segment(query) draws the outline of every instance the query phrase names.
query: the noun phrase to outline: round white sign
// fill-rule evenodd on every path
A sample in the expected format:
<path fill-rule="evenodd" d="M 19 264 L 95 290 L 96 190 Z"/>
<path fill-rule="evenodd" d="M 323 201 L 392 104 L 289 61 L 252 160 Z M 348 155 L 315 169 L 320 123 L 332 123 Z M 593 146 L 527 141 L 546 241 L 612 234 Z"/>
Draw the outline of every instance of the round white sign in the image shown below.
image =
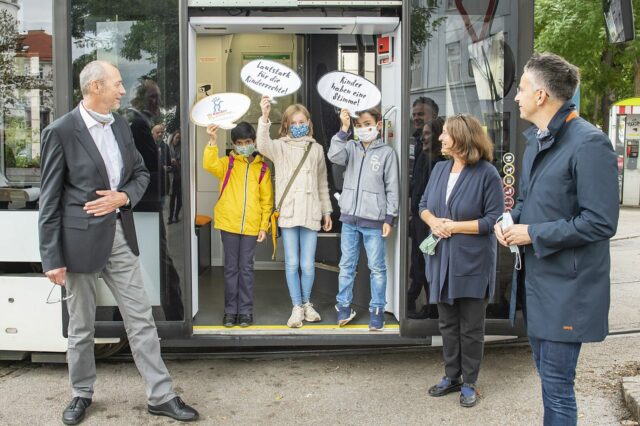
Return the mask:
<path fill-rule="evenodd" d="M 213 124 L 220 126 L 223 129 L 231 129 L 235 127 L 234 122 L 243 116 L 248 110 L 250 106 L 250 99 L 245 95 L 238 93 L 221 93 L 208 96 L 197 102 L 193 107 L 190 114 L 192 122 L 199 126 L 206 127 Z"/>
<path fill-rule="evenodd" d="M 258 59 L 246 64 L 241 71 L 241 78 L 243 83 L 254 91 L 262 95 L 266 95 L 272 98 L 280 97 L 288 95 L 297 91 L 301 85 L 301 80 L 295 71 L 284 65 L 275 61 Z"/>
<path fill-rule="evenodd" d="M 362 111 L 377 106 L 381 100 L 381 94 L 378 88 L 368 80 L 356 74 L 336 71 L 325 74 L 317 83 L 317 91 L 322 98 L 329 103 L 339 108 L 344 108 L 349 110 L 352 116 L 357 111 Z"/>

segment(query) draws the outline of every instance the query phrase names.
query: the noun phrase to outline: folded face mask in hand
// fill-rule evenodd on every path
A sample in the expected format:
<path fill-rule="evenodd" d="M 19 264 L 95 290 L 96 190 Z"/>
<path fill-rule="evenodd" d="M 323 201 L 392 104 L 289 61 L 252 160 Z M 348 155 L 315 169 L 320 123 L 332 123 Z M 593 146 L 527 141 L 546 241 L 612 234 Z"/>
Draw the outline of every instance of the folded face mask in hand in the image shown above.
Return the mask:
<path fill-rule="evenodd" d="M 419 247 L 422 252 L 426 254 L 431 256 L 435 254 L 435 250 L 436 246 L 441 239 L 442 238 L 437 238 L 432 234 L 430 234 L 420 245 Z"/>

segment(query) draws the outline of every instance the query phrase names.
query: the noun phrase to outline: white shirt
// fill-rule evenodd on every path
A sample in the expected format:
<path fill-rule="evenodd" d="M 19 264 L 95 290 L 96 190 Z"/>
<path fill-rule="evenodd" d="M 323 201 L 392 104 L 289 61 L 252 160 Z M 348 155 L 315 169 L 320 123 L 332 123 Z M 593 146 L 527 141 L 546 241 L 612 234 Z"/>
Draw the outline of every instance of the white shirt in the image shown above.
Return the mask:
<path fill-rule="evenodd" d="M 445 203 L 448 203 L 451 193 L 460 175 L 460 173 L 452 173 L 454 172 L 450 173 L 447 185 L 446 195 L 445 199 Z"/>
<path fill-rule="evenodd" d="M 80 112 L 90 134 L 100 153 L 106 168 L 109 180 L 110 190 L 117 190 L 121 177 L 123 162 L 120 150 L 116 139 L 111 127 L 113 121 L 104 125 L 95 120 L 86 110 L 83 104 L 80 103 Z"/>

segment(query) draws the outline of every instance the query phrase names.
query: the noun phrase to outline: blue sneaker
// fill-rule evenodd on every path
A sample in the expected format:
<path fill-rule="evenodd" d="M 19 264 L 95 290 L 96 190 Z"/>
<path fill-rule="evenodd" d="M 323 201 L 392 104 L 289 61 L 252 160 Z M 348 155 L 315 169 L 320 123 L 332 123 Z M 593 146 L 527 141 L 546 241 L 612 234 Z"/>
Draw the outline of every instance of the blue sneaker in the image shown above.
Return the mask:
<path fill-rule="evenodd" d="M 349 307 L 344 307 L 339 305 L 335 305 L 335 308 L 338 313 L 337 316 L 337 322 L 340 327 L 344 326 L 352 320 L 356 315 L 355 311 Z"/>
<path fill-rule="evenodd" d="M 382 308 L 375 308 L 375 310 L 370 312 L 369 331 L 382 331 L 384 327 L 384 312 Z"/>

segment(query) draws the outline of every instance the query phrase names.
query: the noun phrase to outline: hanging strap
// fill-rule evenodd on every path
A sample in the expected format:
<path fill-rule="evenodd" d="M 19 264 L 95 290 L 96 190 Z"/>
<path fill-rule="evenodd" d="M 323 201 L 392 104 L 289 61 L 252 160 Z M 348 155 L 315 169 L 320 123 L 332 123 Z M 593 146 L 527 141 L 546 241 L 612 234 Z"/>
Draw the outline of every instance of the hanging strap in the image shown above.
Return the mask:
<path fill-rule="evenodd" d="M 258 183 L 260 184 L 262 181 L 265 175 L 268 168 L 267 164 L 263 162 L 262 165 L 261 169 Z"/>
<path fill-rule="evenodd" d="M 277 237 L 277 221 L 279 217 L 281 208 L 284 200 L 292 185 L 295 179 L 299 173 L 302 167 L 310 152 L 310 149 L 312 142 L 308 142 L 305 147 L 305 151 L 303 156 L 285 188 L 276 208 L 271 216 L 271 228 L 273 247 L 272 260 L 275 260 Z"/>
<path fill-rule="evenodd" d="M 234 163 L 234 157 L 231 155 L 229 155 L 229 162 L 228 167 L 222 186 L 219 196 L 219 200 L 221 198 L 224 191 L 227 186 L 232 170 Z"/>

